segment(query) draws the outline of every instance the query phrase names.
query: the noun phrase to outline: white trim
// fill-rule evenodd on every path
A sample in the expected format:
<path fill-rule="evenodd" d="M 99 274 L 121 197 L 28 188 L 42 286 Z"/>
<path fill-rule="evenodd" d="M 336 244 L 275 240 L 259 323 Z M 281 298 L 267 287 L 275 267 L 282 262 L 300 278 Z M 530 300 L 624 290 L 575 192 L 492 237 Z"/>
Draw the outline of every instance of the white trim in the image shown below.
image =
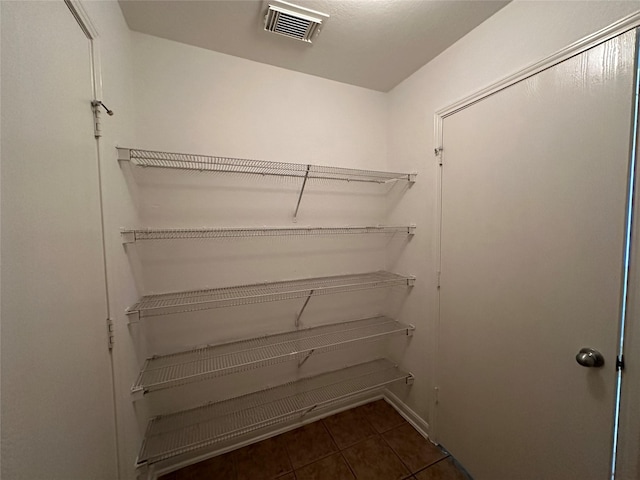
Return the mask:
<path fill-rule="evenodd" d="M 410 424 L 426 439 L 434 443 L 436 443 L 430 438 L 429 433 L 430 429 L 429 424 L 403 402 L 393 393 L 388 390 L 384 390 L 384 400 L 388 403 Z"/>
<path fill-rule="evenodd" d="M 632 29 L 640 26 L 640 10 L 625 17 L 610 25 L 573 43 L 553 54 L 518 71 L 462 99 L 436 111 L 434 121 L 434 148 L 443 149 L 443 119 L 476 103 L 485 98 L 556 65 L 568 59 Z M 442 162 L 445 151 L 440 150 L 440 162 Z"/>
<path fill-rule="evenodd" d="M 98 31 L 84 7 L 82 0 L 63 0 L 76 20 L 81 29 L 89 41 L 90 47 L 91 72 L 93 93 L 94 100 L 102 100 L 102 85 L 101 62 L 99 43 L 99 35 Z"/>
<path fill-rule="evenodd" d="M 81 1 L 79 0 L 63 0 L 77 21 L 83 31 L 89 40 L 95 40 L 98 36 L 98 32 L 86 11 Z"/>
<path fill-rule="evenodd" d="M 436 116 L 444 118 L 512 85 L 543 71 L 585 51 L 590 49 L 640 25 L 640 10 L 625 17 L 614 23 L 596 32 L 581 39 L 551 55 L 522 69 L 511 75 L 495 83 L 436 112 Z M 441 143 L 442 136 L 435 138 L 441 140 L 435 144 Z"/>

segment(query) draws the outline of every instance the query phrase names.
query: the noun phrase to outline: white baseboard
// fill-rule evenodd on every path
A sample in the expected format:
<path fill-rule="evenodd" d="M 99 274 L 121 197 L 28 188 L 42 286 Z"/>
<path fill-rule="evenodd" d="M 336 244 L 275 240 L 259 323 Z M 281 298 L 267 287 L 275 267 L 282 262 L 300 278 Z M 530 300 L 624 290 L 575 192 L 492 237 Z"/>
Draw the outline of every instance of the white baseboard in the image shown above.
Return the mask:
<path fill-rule="evenodd" d="M 425 438 L 433 442 L 429 437 L 429 433 L 430 429 L 429 424 L 403 402 L 394 394 L 388 390 L 385 390 L 383 394 L 386 401 L 408 422 Z"/>

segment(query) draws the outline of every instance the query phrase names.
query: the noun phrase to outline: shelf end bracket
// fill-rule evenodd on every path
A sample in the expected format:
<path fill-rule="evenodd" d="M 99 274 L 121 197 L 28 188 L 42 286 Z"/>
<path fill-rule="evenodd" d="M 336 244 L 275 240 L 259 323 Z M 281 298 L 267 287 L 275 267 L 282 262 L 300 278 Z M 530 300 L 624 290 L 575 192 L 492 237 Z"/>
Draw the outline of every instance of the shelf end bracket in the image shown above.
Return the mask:
<path fill-rule="evenodd" d="M 130 161 L 131 159 L 130 148 L 116 147 L 118 156 L 117 159 L 119 161 Z"/>
<path fill-rule="evenodd" d="M 131 397 L 132 401 L 137 401 L 143 399 L 146 392 L 145 392 L 144 388 L 136 386 L 131 387 Z"/>
<path fill-rule="evenodd" d="M 125 244 L 134 243 L 136 242 L 136 238 L 135 231 L 131 230 L 123 230 L 125 229 L 121 230 L 121 235 L 122 243 Z"/>
<path fill-rule="evenodd" d="M 296 208 L 294 214 L 293 221 L 296 222 L 297 220 L 297 216 L 302 197 L 305 189 L 306 184 L 310 170 L 311 165 L 307 165 L 305 174 L 302 185 L 297 202 Z"/>
<path fill-rule="evenodd" d="M 127 309 L 125 312 L 128 318 L 128 324 L 137 323 L 140 321 L 140 311 L 138 310 L 133 310 Z"/>

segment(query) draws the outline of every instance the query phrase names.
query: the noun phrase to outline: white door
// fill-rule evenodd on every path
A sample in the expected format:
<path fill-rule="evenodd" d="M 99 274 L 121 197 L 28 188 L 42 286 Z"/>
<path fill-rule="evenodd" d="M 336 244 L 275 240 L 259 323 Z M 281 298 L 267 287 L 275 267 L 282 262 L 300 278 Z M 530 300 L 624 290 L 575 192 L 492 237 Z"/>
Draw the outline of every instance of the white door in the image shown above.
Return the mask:
<path fill-rule="evenodd" d="M 1 475 L 3 479 L 48 480 L 112 480 L 117 478 L 116 467 L 113 399 L 106 333 L 105 281 L 102 255 L 96 144 L 93 134 L 91 107 L 92 90 L 89 42 L 64 2 L 1 2 L 2 68 L 1 97 L 2 153 L 1 176 L 1 252 L 2 452 Z"/>
<path fill-rule="evenodd" d="M 437 408 L 438 441 L 452 452 L 476 480 L 604 480 L 610 478 L 623 255 L 633 97 L 635 32 L 629 32 L 494 94 L 444 119 L 443 140 L 441 307 L 438 368 L 439 402 Z M 583 346 L 601 351 L 606 364 L 600 368 L 587 368 L 578 364 L 575 356 Z"/>

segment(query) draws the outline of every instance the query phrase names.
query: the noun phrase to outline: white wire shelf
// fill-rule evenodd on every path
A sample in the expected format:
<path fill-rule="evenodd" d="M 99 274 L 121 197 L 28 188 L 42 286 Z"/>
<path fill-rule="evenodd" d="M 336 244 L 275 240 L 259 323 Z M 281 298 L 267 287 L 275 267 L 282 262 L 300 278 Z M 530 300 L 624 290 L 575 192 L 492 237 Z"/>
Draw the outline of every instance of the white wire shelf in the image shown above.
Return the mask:
<path fill-rule="evenodd" d="M 390 360 L 381 359 L 299 380 L 275 387 L 169 415 L 154 417 L 149 422 L 137 461 L 138 468 L 183 454 L 231 440 L 242 435 L 305 415 L 315 409 L 355 395 L 380 389 L 390 384 L 403 381 L 409 384 L 413 384 L 413 375 L 399 369 Z"/>
<path fill-rule="evenodd" d="M 121 231 L 123 243 L 134 243 L 139 241 L 154 240 L 199 239 L 270 237 L 274 236 L 301 236 L 379 234 L 402 234 L 411 235 L 415 234 L 416 225 L 409 225 L 405 226 L 356 226 L 334 227 L 270 227 L 248 228 L 209 228 L 161 229 L 129 229 Z"/>
<path fill-rule="evenodd" d="M 142 296 L 141 300 L 127 310 L 131 322 L 144 317 L 190 312 L 215 308 L 228 307 L 274 301 L 278 301 L 322 295 L 343 293 L 368 289 L 398 286 L 413 286 L 416 278 L 383 271 L 368 273 L 293 280 L 246 285 Z"/>
<path fill-rule="evenodd" d="M 295 360 L 301 365 L 314 353 L 323 353 L 350 346 L 356 342 L 372 341 L 395 335 L 412 335 L 415 329 L 414 325 L 406 325 L 385 317 L 382 316 L 322 326 L 201 348 L 169 355 L 155 356 L 147 359 L 131 391 L 135 398 L 140 398 L 146 393 L 270 365 Z"/>
<path fill-rule="evenodd" d="M 289 177 L 304 179 L 309 179 L 384 183 L 400 180 L 414 182 L 416 174 L 370 170 L 366 170 L 305 164 L 267 161 L 180 153 L 176 153 L 117 147 L 119 161 L 129 161 L 136 166 L 158 168 L 213 172 L 217 172 Z"/>
<path fill-rule="evenodd" d="M 321 180 L 375 183 L 381 184 L 400 181 L 415 182 L 416 173 L 405 173 L 355 169 L 338 167 L 244 159 L 225 157 L 155 151 L 117 147 L 119 161 L 128 161 L 135 166 L 205 172 L 211 172 L 266 176 L 274 176 L 298 179 L 302 181 L 292 221 L 296 221 L 301 202 L 307 181 Z"/>

